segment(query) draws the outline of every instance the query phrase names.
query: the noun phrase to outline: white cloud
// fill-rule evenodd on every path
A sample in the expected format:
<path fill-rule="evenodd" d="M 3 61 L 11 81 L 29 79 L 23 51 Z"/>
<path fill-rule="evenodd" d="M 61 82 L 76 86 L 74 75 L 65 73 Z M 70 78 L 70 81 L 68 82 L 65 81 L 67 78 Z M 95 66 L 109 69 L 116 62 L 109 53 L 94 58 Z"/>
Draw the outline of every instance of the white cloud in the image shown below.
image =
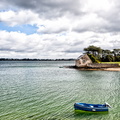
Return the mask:
<path fill-rule="evenodd" d="M 105 12 L 110 10 L 114 5 L 114 1 L 112 0 L 111 1 L 107 0 L 84 0 L 83 2 L 84 6 L 83 11 L 86 12 L 94 12 L 105 11 Z"/>
<path fill-rule="evenodd" d="M 0 34 L 4 35 L 0 37 L 0 46 L 4 46 L 0 48 L 1 52 L 0 57 L 20 57 L 25 58 L 23 57 L 36 58 L 66 58 L 64 57 L 71 58 L 69 57 L 76 58 L 82 52 L 83 48 L 87 47 L 90 45 L 94 45 L 99 46 L 106 49 L 112 49 L 115 47 L 119 47 L 118 44 L 120 41 L 119 39 L 120 35 L 116 34 L 116 35 L 107 34 L 107 33 L 102 34 L 91 32 L 85 32 L 80 34 L 72 32 L 68 33 L 68 35 L 66 36 L 58 36 L 55 34 L 38 35 L 38 34 L 27 35 L 22 33 L 12 32 L 0 31 Z M 112 42 L 113 40 L 114 42 L 114 43 Z"/>
<path fill-rule="evenodd" d="M 0 21 L 2 22 L 6 22 L 8 25 L 12 26 L 24 24 L 35 24 L 37 20 L 38 22 L 39 19 L 38 14 L 31 12 L 33 11 L 28 10 L 14 11 L 10 10 L 8 11 L 0 12 Z"/>
<path fill-rule="evenodd" d="M 119 27 L 120 19 L 120 13 L 119 15 L 120 8 L 120 4 L 118 0 L 79 0 L 75 1 L 71 0 L 33 0 L 18 0 L 20 1 L 12 0 L 0 0 L 0 9 L 4 11 L 0 11 L 0 22 L 5 23 L 9 26 L 13 27 L 17 25 L 34 25 L 38 27 L 37 32 L 28 36 L 26 33 L 16 32 L 7 32 L 7 28 L 5 31 L 1 29 L 0 34 L 0 50 L 1 52 L 0 57 L 18 57 L 22 58 L 26 57 L 35 58 L 68 58 L 72 57 L 74 58 L 78 56 L 82 52 L 84 48 L 90 45 L 94 45 L 99 46 L 104 49 L 110 49 L 119 48 L 120 36 L 120 25 Z"/>
<path fill-rule="evenodd" d="M 38 32 L 46 34 L 56 33 L 67 32 L 70 30 L 70 20 L 69 20 L 65 17 L 61 17 L 63 18 L 59 18 L 50 20 L 45 20 L 41 22 L 43 24 L 41 25 L 40 26 L 38 22 L 38 28 L 39 26 Z"/>

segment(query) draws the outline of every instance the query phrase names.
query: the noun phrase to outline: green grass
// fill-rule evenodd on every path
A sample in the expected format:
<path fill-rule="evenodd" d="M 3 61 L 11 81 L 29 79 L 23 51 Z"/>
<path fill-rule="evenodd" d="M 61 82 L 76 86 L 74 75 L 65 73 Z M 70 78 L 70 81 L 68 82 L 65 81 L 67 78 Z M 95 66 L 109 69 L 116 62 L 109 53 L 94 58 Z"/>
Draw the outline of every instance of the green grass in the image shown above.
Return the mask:
<path fill-rule="evenodd" d="M 120 62 L 100 62 L 103 64 L 119 64 L 120 67 Z"/>

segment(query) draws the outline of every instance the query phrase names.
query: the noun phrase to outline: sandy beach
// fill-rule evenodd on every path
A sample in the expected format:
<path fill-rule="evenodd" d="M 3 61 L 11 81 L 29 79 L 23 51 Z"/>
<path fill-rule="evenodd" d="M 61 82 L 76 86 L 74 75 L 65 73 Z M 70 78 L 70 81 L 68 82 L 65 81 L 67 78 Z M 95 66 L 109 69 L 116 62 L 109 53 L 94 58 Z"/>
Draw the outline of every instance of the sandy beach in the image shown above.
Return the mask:
<path fill-rule="evenodd" d="M 120 71 L 120 68 L 96 68 L 98 69 L 94 68 L 79 68 L 79 70 L 84 70 L 97 71 Z"/>
<path fill-rule="evenodd" d="M 106 68 L 103 70 L 110 71 L 120 71 L 120 68 Z"/>
<path fill-rule="evenodd" d="M 120 67 L 118 68 L 80 68 L 73 66 L 64 66 L 67 68 L 71 68 L 79 70 L 87 70 L 90 71 L 88 70 L 93 71 L 120 71 Z"/>

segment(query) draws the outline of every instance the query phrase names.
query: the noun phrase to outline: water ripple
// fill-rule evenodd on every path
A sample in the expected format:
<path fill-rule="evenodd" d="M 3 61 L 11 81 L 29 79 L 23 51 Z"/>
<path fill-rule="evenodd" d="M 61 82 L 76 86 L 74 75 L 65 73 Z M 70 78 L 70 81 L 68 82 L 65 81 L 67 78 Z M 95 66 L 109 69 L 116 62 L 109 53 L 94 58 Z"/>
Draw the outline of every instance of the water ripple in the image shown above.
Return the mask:
<path fill-rule="evenodd" d="M 65 68 L 61 69 L 58 67 L 70 63 L 64 62 L 59 64 L 58 62 L 48 62 L 50 63 L 45 62 L 41 63 L 37 62 L 37 65 L 34 61 L 29 63 L 25 62 L 20 63 L 20 62 L 15 63 L 4 63 L 0 68 L 0 107 L 0 120 L 81 120 L 118 120 L 120 117 L 120 94 L 119 96 L 120 90 L 120 78 L 118 72 L 96 71 L 80 71 L 72 69 L 67 69 Z M 112 107 L 108 113 L 109 114 L 99 114 L 75 113 L 73 106 L 75 102 L 103 103 L 108 102 Z"/>

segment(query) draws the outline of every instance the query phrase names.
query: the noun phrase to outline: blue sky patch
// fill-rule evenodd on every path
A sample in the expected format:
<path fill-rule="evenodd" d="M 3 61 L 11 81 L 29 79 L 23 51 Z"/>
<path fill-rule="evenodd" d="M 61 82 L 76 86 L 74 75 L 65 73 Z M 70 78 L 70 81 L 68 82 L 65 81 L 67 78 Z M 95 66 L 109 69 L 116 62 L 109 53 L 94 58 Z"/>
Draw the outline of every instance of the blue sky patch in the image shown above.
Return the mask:
<path fill-rule="evenodd" d="M 23 25 L 18 25 L 11 27 L 13 26 L 7 26 L 5 23 L 1 22 L 0 23 L 0 30 L 5 30 L 9 32 L 11 32 L 11 31 L 24 33 L 29 35 L 32 34 L 36 33 L 38 28 L 36 25 L 31 25 L 27 24 Z"/>

